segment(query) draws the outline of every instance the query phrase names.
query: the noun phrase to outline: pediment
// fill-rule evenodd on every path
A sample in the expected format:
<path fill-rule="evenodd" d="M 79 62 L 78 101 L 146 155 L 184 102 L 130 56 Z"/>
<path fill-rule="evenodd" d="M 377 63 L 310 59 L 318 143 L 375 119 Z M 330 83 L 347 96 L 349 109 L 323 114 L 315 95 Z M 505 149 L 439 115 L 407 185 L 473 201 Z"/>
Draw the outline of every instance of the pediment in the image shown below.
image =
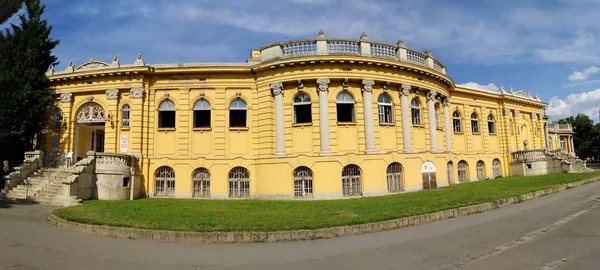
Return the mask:
<path fill-rule="evenodd" d="M 97 60 L 93 58 L 91 58 L 91 59 L 79 65 L 75 68 L 76 71 L 81 70 L 87 70 L 96 69 L 105 68 L 109 67 L 109 64 L 103 61 Z"/>

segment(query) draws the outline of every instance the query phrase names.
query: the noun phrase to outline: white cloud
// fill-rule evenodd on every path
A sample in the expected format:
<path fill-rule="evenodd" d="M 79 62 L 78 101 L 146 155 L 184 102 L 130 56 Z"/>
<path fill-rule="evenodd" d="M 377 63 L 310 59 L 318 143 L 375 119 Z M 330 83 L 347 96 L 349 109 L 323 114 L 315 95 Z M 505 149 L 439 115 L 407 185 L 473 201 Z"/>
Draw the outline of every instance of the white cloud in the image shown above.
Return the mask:
<path fill-rule="evenodd" d="M 600 68 L 599 68 L 595 66 L 591 66 L 581 71 L 575 71 L 571 74 L 570 74 L 568 78 L 570 81 L 574 81 L 587 80 L 591 75 L 599 72 L 600 70 Z"/>
<path fill-rule="evenodd" d="M 597 47 L 594 34 L 582 32 L 578 32 L 576 37 L 571 44 L 566 45 L 553 49 L 538 49 L 537 52 L 543 60 L 554 62 L 582 62 L 586 63 L 599 61 L 600 57 L 597 52 Z"/>
<path fill-rule="evenodd" d="M 496 84 L 492 83 L 490 83 L 486 85 L 482 85 L 475 82 L 466 82 L 468 83 L 459 84 L 455 85 L 461 87 L 479 90 L 491 92 L 499 92 L 499 88 Z"/>
<path fill-rule="evenodd" d="M 592 91 L 568 95 L 564 100 L 556 96 L 551 98 L 547 109 L 547 113 L 554 118 L 558 119 L 582 113 L 586 114 L 593 119 L 598 119 L 598 111 L 600 108 L 600 88 Z"/>

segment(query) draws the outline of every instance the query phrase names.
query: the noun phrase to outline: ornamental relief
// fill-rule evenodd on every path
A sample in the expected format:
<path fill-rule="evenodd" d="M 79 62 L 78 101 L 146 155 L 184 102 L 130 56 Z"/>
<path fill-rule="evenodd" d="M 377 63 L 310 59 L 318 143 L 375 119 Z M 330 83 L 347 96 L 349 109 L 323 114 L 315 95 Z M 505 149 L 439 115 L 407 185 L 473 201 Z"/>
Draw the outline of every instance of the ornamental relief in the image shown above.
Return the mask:
<path fill-rule="evenodd" d="M 77 115 L 77 121 L 80 122 L 104 122 L 105 115 L 105 111 L 104 110 L 99 104 L 95 103 L 90 103 L 83 105 L 79 110 L 79 111 Z"/>
<path fill-rule="evenodd" d="M 125 167 L 129 167 L 130 165 L 130 160 L 127 159 L 122 157 L 116 156 L 105 156 L 101 155 L 103 156 L 97 156 L 96 159 L 96 163 L 102 165 L 108 165 Z"/>

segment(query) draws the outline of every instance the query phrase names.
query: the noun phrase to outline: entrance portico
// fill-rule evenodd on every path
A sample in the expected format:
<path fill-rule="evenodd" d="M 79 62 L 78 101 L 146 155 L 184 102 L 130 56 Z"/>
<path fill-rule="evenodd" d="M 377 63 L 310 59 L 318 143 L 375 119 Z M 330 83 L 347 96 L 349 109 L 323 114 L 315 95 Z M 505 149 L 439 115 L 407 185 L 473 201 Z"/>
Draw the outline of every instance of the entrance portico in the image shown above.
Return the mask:
<path fill-rule="evenodd" d="M 79 156 L 80 158 L 85 157 L 88 151 L 100 152 L 104 152 L 105 144 L 105 111 L 98 103 L 90 102 L 80 108 L 77 114 L 77 119 L 75 127 L 74 154 L 74 161 L 77 161 Z"/>

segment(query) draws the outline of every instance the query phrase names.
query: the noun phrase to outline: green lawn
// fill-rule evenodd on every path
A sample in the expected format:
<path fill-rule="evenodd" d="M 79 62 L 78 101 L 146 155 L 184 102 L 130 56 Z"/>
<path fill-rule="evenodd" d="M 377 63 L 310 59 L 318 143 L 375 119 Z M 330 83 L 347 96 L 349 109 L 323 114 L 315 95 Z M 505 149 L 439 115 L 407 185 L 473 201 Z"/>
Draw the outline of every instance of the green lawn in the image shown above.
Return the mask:
<path fill-rule="evenodd" d="M 515 177 L 459 184 L 436 190 L 376 197 L 339 200 L 315 201 L 215 200 L 169 199 L 142 199 L 134 201 L 86 201 L 82 206 L 54 209 L 54 214 L 68 220 L 83 223 L 150 229 L 209 232 L 214 231 L 269 231 L 311 229 L 381 221 L 428 213 L 487 202 L 535 191 L 600 175 L 599 172 L 574 174 L 562 174 L 528 177 Z"/>

